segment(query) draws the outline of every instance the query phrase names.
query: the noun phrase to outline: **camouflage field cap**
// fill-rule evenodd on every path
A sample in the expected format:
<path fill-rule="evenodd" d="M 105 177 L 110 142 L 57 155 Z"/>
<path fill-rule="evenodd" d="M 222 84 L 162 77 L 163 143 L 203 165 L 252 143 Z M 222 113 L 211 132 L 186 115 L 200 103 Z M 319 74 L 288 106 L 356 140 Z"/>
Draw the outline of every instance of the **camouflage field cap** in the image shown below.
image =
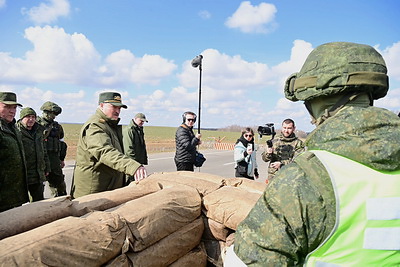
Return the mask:
<path fill-rule="evenodd" d="M 35 111 L 30 107 L 27 107 L 23 108 L 20 112 L 20 119 L 22 119 L 27 116 L 30 115 L 34 115 L 36 117 L 37 115 Z"/>
<path fill-rule="evenodd" d="M 121 96 L 119 93 L 115 92 L 104 92 L 99 94 L 99 104 L 102 103 L 109 103 L 115 106 L 119 106 L 125 108 L 126 110 L 127 106 L 122 103 Z"/>
<path fill-rule="evenodd" d="M 332 42 L 320 46 L 314 49 L 309 55 L 299 73 L 292 74 L 286 81 L 284 90 L 286 98 L 292 101 L 307 100 L 322 96 L 326 96 L 346 92 L 358 91 L 370 93 L 373 99 L 378 99 L 384 97 L 387 93 L 389 86 L 386 64 L 382 56 L 372 47 L 367 45 L 345 42 Z"/>
<path fill-rule="evenodd" d="M 141 113 L 137 113 L 134 118 L 138 118 L 142 120 L 143 121 L 148 122 L 148 120 L 146 118 L 145 114 Z"/>
<path fill-rule="evenodd" d="M 0 102 L 5 103 L 3 104 L 13 105 L 17 105 L 22 107 L 22 104 L 16 102 L 17 100 L 16 94 L 12 92 L 0 92 Z"/>
<path fill-rule="evenodd" d="M 43 111 L 46 111 L 53 112 L 57 115 L 61 114 L 62 110 L 62 108 L 55 103 L 50 101 L 47 101 L 42 105 L 40 109 Z"/>

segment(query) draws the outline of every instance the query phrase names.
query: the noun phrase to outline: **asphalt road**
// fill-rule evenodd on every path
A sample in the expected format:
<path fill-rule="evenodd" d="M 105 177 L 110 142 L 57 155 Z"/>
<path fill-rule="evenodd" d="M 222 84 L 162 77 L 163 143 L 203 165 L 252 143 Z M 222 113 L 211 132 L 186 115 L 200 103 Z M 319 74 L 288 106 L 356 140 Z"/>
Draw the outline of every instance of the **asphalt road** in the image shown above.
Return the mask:
<path fill-rule="evenodd" d="M 195 172 L 200 172 L 213 174 L 228 178 L 234 177 L 234 170 L 233 151 L 229 150 L 202 150 L 201 153 L 203 153 L 207 160 L 206 161 L 201 168 L 195 168 Z M 157 172 L 172 172 L 176 171 L 174 160 L 174 152 L 163 152 L 165 153 L 149 154 L 149 163 L 146 167 L 148 174 L 151 174 Z M 63 170 L 67 187 L 67 191 L 69 194 L 71 186 L 73 171 L 75 163 L 74 161 L 67 161 Z M 259 179 L 256 180 L 264 183 L 267 175 L 267 163 L 261 160 L 261 154 L 263 150 L 257 151 L 257 158 L 258 168 L 260 175 Z M 51 196 L 47 183 L 46 182 L 45 194 L 45 198 L 50 198 Z"/>

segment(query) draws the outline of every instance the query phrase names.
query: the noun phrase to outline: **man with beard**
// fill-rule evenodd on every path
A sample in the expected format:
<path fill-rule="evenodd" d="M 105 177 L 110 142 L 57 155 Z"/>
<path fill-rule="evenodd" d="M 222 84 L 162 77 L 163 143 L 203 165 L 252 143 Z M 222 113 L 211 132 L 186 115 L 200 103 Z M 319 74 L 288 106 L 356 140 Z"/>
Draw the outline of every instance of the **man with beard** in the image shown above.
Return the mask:
<path fill-rule="evenodd" d="M 290 163 L 295 156 L 304 151 L 304 145 L 302 141 L 295 135 L 295 129 L 296 129 L 294 121 L 291 119 L 285 119 L 282 124 L 281 134 L 277 138 L 273 140 L 273 146 L 266 149 L 262 154 L 262 158 L 265 162 L 269 162 L 268 171 L 268 182 L 272 179 L 280 168 Z"/>

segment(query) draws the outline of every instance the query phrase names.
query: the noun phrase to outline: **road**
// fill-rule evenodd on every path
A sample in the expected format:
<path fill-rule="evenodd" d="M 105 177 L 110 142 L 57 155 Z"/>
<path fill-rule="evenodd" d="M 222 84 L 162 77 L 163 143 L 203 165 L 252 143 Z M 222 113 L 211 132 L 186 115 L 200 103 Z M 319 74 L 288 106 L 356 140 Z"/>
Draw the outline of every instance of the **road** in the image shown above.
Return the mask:
<path fill-rule="evenodd" d="M 207 159 L 202 168 L 195 168 L 195 172 L 200 172 L 213 174 L 228 178 L 234 177 L 234 170 L 233 151 L 227 150 L 202 150 L 202 152 Z M 149 163 L 146 167 L 148 174 L 151 174 L 157 172 L 172 172 L 176 171 L 174 160 L 174 152 L 165 152 L 163 153 L 149 154 Z M 67 161 L 63 170 L 67 187 L 67 192 L 70 192 L 73 171 L 75 162 L 73 161 Z M 260 177 L 256 180 L 264 183 L 267 175 L 267 163 L 261 160 L 261 151 L 257 151 L 257 160 Z M 45 194 L 45 198 L 50 198 L 51 196 L 47 183 L 46 182 Z"/>

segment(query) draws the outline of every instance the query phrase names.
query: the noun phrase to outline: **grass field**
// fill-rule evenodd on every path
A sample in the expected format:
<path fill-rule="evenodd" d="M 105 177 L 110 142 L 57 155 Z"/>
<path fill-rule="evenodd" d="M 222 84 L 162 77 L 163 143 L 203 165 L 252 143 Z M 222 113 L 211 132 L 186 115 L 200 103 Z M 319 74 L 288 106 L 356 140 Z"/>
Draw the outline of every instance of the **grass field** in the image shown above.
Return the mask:
<path fill-rule="evenodd" d="M 166 152 L 175 150 L 175 134 L 177 127 L 168 127 L 146 126 L 144 128 L 147 151 L 150 153 Z M 207 130 L 201 130 L 202 138 L 202 142 L 201 149 L 208 149 L 212 148 L 217 139 L 224 143 L 235 143 L 240 136 L 240 132 L 231 132 Z M 65 141 L 68 145 L 67 160 L 73 160 L 76 156 L 76 150 L 79 137 L 79 132 L 83 124 L 62 124 L 65 134 Z"/>

